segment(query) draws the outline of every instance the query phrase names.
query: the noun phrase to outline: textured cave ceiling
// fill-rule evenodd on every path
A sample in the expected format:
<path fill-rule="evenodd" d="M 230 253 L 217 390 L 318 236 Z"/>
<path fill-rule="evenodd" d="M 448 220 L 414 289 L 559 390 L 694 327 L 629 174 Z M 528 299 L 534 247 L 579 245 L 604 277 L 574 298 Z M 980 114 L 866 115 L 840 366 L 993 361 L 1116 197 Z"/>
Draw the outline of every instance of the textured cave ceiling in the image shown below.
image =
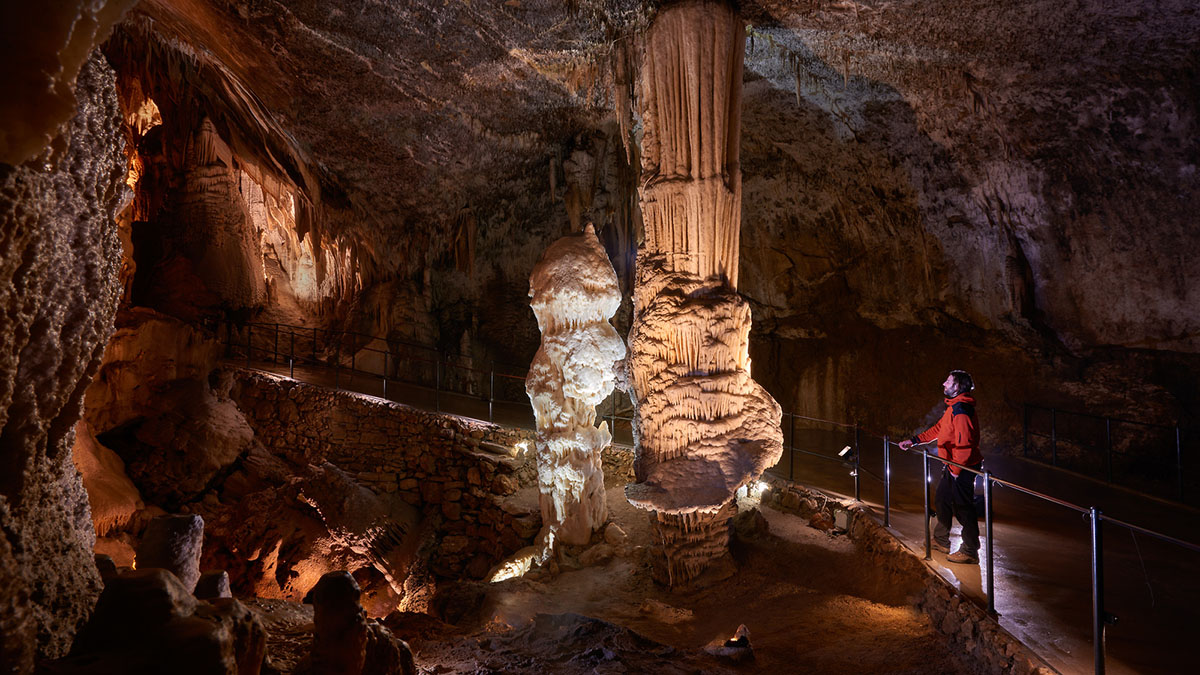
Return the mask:
<path fill-rule="evenodd" d="M 242 101 L 211 101 L 243 113 L 232 120 L 246 132 L 263 123 L 294 138 L 295 152 L 318 170 L 326 198 L 354 206 L 352 220 L 382 246 L 405 241 L 412 233 L 448 224 L 463 204 L 501 204 L 505 187 L 534 174 L 548 184 L 548 159 L 561 154 L 576 134 L 595 128 L 612 115 L 610 92 L 614 46 L 644 26 L 654 4 L 625 1 L 502 0 L 328 3 L 308 1 L 143 0 L 126 18 L 130 31 L 150 32 L 172 47 L 235 82 L 233 88 L 206 83 L 214 98 L 230 98 L 229 89 L 253 98 L 266 119 L 247 119 Z M 973 144 L 981 154 L 1053 162 L 1069 155 L 1061 146 L 1087 140 L 1073 132 L 1087 130 L 1108 136 L 1103 120 L 1079 119 L 1090 112 L 1114 112 L 1106 100 L 1149 85 L 1170 89 L 1176 80 L 1183 96 L 1195 97 L 1196 35 L 1200 22 L 1195 3 L 1106 0 L 1000 2 L 928 0 L 813 2 L 743 2 L 754 46 L 747 60 L 747 74 L 766 76 L 773 87 L 792 94 L 798 82 L 846 89 L 847 98 L 901 99 L 940 132 L 964 134 L 941 142 Z M 1156 131 L 1127 128 L 1130 137 Z"/>
<path fill-rule="evenodd" d="M 1187 257 L 1200 250 L 1200 233 L 1192 224 L 1200 199 L 1195 173 L 1200 160 L 1200 10 L 1189 0 L 864 1 L 741 2 L 748 28 L 742 157 L 745 192 L 741 272 L 757 325 L 783 339 L 824 339 L 858 320 L 880 327 L 964 325 L 1005 334 L 1019 343 L 1200 352 L 1200 288 Z M 491 308 L 520 302 L 536 255 L 574 219 L 593 220 L 610 253 L 631 255 L 636 238 L 636 156 L 626 161 L 620 123 L 626 102 L 618 93 L 633 78 L 639 38 L 659 3 L 630 0 L 434 0 L 326 3 L 314 1 L 143 0 L 127 11 L 103 49 L 118 72 L 148 80 L 179 109 L 194 108 L 208 116 L 237 153 L 296 186 L 312 205 L 313 222 L 298 223 L 348 247 L 365 284 L 433 272 L 443 307 L 463 299 L 480 305 L 473 326 L 500 335 L 520 323 L 515 344 L 534 344 L 531 317 Z M 471 280 L 441 274 L 465 225 L 473 232 Z M 109 3 L 86 24 L 102 36 L 123 3 Z M 570 181 L 590 181 L 586 197 L 572 201 Z M 632 260 L 615 260 L 624 283 Z M 1147 260 L 1157 272 L 1147 283 Z"/>

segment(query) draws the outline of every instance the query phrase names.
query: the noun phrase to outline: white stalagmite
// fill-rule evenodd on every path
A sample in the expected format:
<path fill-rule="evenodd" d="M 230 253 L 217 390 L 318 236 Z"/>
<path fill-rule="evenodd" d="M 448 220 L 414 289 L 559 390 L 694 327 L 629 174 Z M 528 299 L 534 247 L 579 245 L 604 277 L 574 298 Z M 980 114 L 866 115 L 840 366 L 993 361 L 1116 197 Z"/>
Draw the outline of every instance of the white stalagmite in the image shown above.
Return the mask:
<path fill-rule="evenodd" d="M 647 34 L 639 81 L 638 102 L 644 127 L 640 197 L 646 236 L 637 258 L 633 325 L 629 336 L 631 388 L 636 410 L 637 458 L 635 464 L 636 483 L 626 486 L 626 496 L 633 505 L 651 511 L 664 548 L 665 565 L 655 573 L 670 585 L 687 584 L 728 551 L 729 524 L 736 490 L 757 478 L 782 455 L 781 408 L 750 376 L 748 342 L 752 313 L 737 291 L 741 203 L 739 152 L 744 27 L 736 12 L 725 2 L 694 0 L 663 8 Z"/>
<path fill-rule="evenodd" d="M 616 274 L 590 223 L 583 232 L 561 238 L 547 249 L 529 277 L 531 304 L 542 334 L 542 343 L 531 366 L 525 385 L 534 409 L 537 427 L 536 448 L 544 542 L 558 540 L 571 545 L 587 544 L 593 531 L 608 519 L 600 453 L 612 440 L 606 423 L 595 427 L 596 408 L 615 388 L 615 363 L 625 357 L 625 345 L 609 321 L 618 309 L 621 299 Z"/>

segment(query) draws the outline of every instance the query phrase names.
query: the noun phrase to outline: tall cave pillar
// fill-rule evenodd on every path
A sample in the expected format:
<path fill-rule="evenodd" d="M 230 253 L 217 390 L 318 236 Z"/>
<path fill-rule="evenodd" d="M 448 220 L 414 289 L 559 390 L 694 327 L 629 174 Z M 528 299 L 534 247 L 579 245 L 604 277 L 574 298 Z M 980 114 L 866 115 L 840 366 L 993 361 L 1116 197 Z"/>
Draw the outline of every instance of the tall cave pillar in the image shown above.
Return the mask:
<path fill-rule="evenodd" d="M 616 382 L 615 363 L 625 358 L 626 347 L 610 321 L 622 301 L 616 274 L 590 223 L 583 232 L 569 235 L 552 243 L 535 266 L 530 279 L 531 305 L 542 334 L 542 343 L 530 367 L 526 386 L 536 417 L 536 453 L 541 509 L 547 548 L 556 540 L 572 545 L 587 544 L 591 536 L 608 518 L 600 454 L 612 441 L 606 422 L 596 426 L 596 406 L 612 392 Z"/>
<path fill-rule="evenodd" d="M 734 493 L 780 459 L 782 451 L 779 405 L 751 378 L 748 345 L 751 315 L 748 303 L 737 294 L 741 199 L 739 156 L 744 26 L 734 8 L 723 2 L 695 0 L 663 8 L 648 32 L 640 70 L 638 104 L 644 127 L 640 197 L 646 236 L 637 256 L 633 323 L 630 334 L 630 383 L 636 411 L 636 482 L 625 487 L 630 503 L 651 513 L 666 555 L 655 575 L 672 586 L 686 585 L 728 552 L 729 518 L 735 513 Z"/>

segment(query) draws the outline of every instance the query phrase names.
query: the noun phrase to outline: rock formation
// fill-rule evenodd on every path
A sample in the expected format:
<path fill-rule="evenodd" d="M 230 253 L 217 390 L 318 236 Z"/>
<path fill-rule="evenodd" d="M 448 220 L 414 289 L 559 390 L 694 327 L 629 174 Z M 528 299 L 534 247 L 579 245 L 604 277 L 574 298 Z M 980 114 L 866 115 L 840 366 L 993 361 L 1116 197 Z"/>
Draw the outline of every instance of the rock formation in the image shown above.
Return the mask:
<path fill-rule="evenodd" d="M 231 598 L 232 595 L 228 573 L 223 570 L 216 570 L 202 573 L 193 593 L 200 600 L 211 600 L 219 598 Z"/>
<path fill-rule="evenodd" d="M 189 592 L 193 592 L 200 577 L 200 559 L 204 536 L 204 521 L 199 515 L 167 515 L 154 518 L 147 527 L 137 550 L 136 563 L 139 568 L 160 568 L 171 572 Z"/>
<path fill-rule="evenodd" d="M 375 621 L 368 621 L 359 602 L 360 589 L 353 577 L 345 571 L 325 573 L 303 600 L 314 607 L 314 626 L 311 656 L 297 667 L 296 672 L 308 675 L 416 675 L 416 669 L 411 650 L 405 642 L 394 637 L 387 628 Z"/>
<path fill-rule="evenodd" d="M 120 118 L 112 71 L 97 53 L 83 67 L 76 82 L 77 115 L 54 145 L 37 158 L 17 167 L 0 164 L 0 351 L 0 540 L 0 565 L 7 577 L 3 599 L 37 597 L 20 613 L 0 615 L 0 653 L 9 652 L 11 643 L 35 642 L 43 655 L 58 656 L 64 652 L 77 625 L 84 620 L 100 588 L 93 558 L 94 535 L 83 485 L 71 459 L 75 423 L 80 417 L 84 389 L 95 372 L 110 332 L 119 294 L 116 275 L 121 253 L 113 216 L 126 194 L 120 136 Z"/>
<path fill-rule="evenodd" d="M 101 675 L 105 673 L 178 673 L 182 675 L 257 675 L 264 665 L 267 632 L 256 615 L 234 598 L 217 598 L 210 602 L 196 599 L 174 575 L 163 569 L 149 568 L 123 572 L 108 581 L 89 622 L 77 635 L 68 657 L 50 666 L 47 672 L 64 675 Z"/>
<path fill-rule="evenodd" d="M 584 545 L 608 517 L 600 455 L 612 438 L 606 422 L 595 427 L 596 406 L 614 390 L 616 376 L 614 364 L 625 357 L 625 345 L 609 321 L 622 301 L 615 272 L 590 223 L 582 233 L 565 236 L 550 246 L 534 268 L 530 278 L 531 305 L 542 333 L 542 342 L 527 375 L 526 388 L 534 409 L 537 427 L 536 454 L 543 526 L 558 540 L 571 545 Z"/>
<path fill-rule="evenodd" d="M 736 12 L 726 3 L 695 1 L 664 8 L 648 32 L 640 76 L 639 105 L 643 122 L 641 203 L 646 236 L 637 258 L 633 327 L 630 334 L 630 380 L 636 408 L 636 482 L 626 487 L 629 502 L 654 513 L 667 559 L 658 576 L 671 585 L 686 584 L 727 551 L 734 492 L 777 461 L 782 451 L 779 405 L 751 378 L 749 353 L 750 307 L 736 292 L 741 214 L 740 119 L 744 27 Z"/>

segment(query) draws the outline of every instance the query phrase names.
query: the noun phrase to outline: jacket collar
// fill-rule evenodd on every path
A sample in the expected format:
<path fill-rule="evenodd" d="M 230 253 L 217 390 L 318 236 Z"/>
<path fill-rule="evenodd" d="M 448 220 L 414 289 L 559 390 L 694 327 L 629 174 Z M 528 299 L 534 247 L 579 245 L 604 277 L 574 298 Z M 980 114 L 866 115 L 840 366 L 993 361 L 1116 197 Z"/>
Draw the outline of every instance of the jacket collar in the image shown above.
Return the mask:
<path fill-rule="evenodd" d="M 962 403 L 975 404 L 975 400 L 970 393 L 963 393 L 951 398 L 945 398 L 944 401 L 947 406 L 951 406 L 957 403 Z"/>

